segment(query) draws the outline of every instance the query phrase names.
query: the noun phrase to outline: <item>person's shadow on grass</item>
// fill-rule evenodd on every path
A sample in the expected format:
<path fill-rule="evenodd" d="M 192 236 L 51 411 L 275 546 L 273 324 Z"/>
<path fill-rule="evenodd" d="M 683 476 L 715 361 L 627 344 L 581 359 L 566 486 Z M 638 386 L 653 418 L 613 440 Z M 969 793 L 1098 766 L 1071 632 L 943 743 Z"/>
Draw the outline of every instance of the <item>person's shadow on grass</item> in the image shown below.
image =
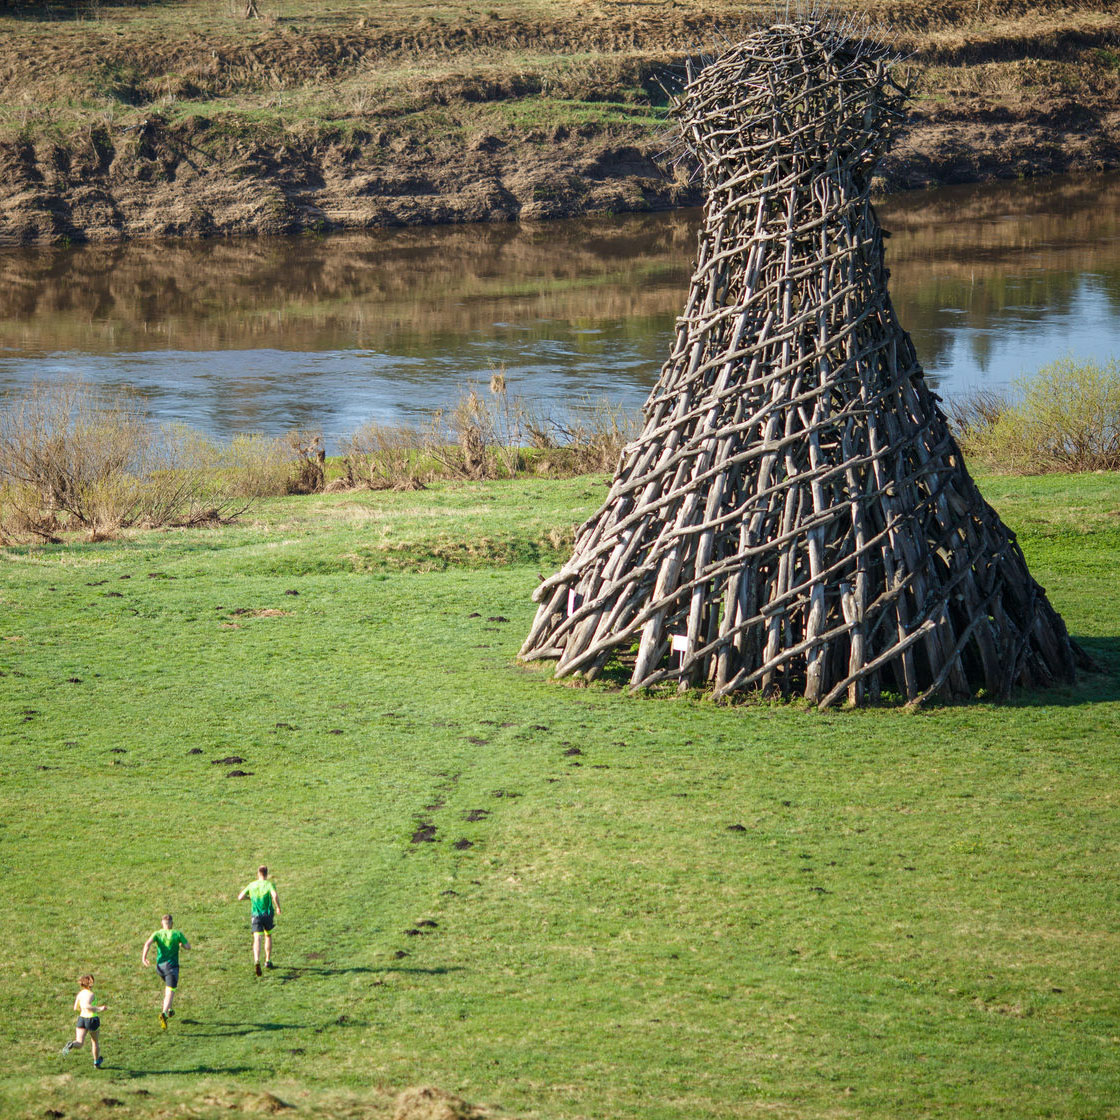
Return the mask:
<path fill-rule="evenodd" d="M 119 1075 L 134 1079 L 139 1079 L 151 1076 L 170 1076 L 188 1074 L 213 1075 L 228 1075 L 252 1073 L 262 1073 L 258 1066 L 212 1066 L 204 1064 L 193 1066 L 170 1069 L 136 1069 L 116 1067 L 107 1063 L 103 1068 Z"/>
<path fill-rule="evenodd" d="M 198 1031 L 190 1030 L 190 1038 L 210 1038 L 242 1036 L 258 1033 L 268 1033 L 278 1031 L 307 1030 L 306 1024 L 209 1020 L 203 1021 L 185 1018 L 178 1021 L 183 1026 L 217 1028 L 229 1028 Z"/>

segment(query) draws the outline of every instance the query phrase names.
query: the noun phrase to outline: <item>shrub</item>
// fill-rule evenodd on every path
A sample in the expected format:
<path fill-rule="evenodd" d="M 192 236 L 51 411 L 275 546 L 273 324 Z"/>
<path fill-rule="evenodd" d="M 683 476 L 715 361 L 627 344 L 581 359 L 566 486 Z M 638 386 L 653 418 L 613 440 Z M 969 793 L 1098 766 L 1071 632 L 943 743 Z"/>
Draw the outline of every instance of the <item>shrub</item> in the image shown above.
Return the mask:
<path fill-rule="evenodd" d="M 1120 469 L 1120 365 L 1115 358 L 1103 366 L 1093 361 L 1079 363 L 1067 358 L 1047 365 L 1034 374 L 1017 380 L 1013 394 L 1005 397 L 989 392 L 975 393 L 950 405 L 950 418 L 963 451 L 995 469 L 1024 474 Z"/>
<path fill-rule="evenodd" d="M 248 435 L 235 436 L 223 447 L 214 446 L 211 461 L 221 471 L 227 492 L 237 497 L 275 497 L 289 492 L 294 466 L 291 457 L 279 439 L 248 433 Z"/>
<path fill-rule="evenodd" d="M 127 518 L 136 493 L 129 483 L 148 453 L 151 436 L 136 398 L 123 392 L 106 399 L 90 386 L 76 381 L 53 384 L 35 383 L 25 394 L 8 398 L 0 412 L 0 475 L 8 489 L 9 501 L 18 512 L 17 519 L 34 533 L 36 525 L 47 536 L 68 522 L 91 528 Z"/>
<path fill-rule="evenodd" d="M 321 492 L 325 489 L 326 477 L 326 456 L 320 433 L 301 430 L 293 430 L 285 437 L 286 445 L 294 458 L 297 472 L 288 482 L 288 492 L 305 494 Z"/>
<path fill-rule="evenodd" d="M 457 403 L 450 409 L 434 412 L 424 451 L 435 463 L 439 472 L 453 478 L 481 479 L 513 476 L 524 468 L 523 450 L 528 430 L 541 425 L 523 399 L 509 394 L 504 372 L 495 370 L 486 389 L 470 384 L 463 390 Z"/>
<path fill-rule="evenodd" d="M 420 489 L 424 486 L 420 479 L 423 438 L 420 432 L 408 425 L 385 425 L 370 421 L 342 440 L 340 447 L 345 474 L 343 485 L 350 490 L 363 485 L 371 489 Z"/>
<path fill-rule="evenodd" d="M 579 473 L 615 469 L 623 448 L 637 437 L 640 431 L 640 417 L 607 400 L 589 402 L 573 412 L 570 421 L 563 429 L 564 443 L 573 453 L 574 469 Z"/>
<path fill-rule="evenodd" d="M 130 526 L 154 527 L 230 520 L 248 509 L 254 495 L 245 492 L 243 472 L 225 470 L 220 448 L 186 427 L 157 428 L 146 416 L 140 399 L 128 390 L 100 390 L 86 382 L 36 383 L 26 392 L 9 396 L 0 406 L 0 537 L 6 541 L 34 538 L 56 540 L 59 532 L 85 529 L 98 539 Z"/>
<path fill-rule="evenodd" d="M 230 493 L 240 497 L 263 497 L 284 495 L 289 492 L 293 474 L 293 461 L 280 440 L 258 434 L 242 434 L 234 437 L 220 452 L 218 459 Z"/>

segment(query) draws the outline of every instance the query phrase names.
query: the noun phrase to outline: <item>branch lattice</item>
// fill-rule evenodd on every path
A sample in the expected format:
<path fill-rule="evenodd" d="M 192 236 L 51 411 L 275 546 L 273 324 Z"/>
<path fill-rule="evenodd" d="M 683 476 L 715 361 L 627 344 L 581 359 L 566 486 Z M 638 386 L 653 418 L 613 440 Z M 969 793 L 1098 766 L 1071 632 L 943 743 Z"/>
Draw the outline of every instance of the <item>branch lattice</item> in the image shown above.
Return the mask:
<path fill-rule="evenodd" d="M 636 689 L 669 680 L 710 689 L 716 697 L 739 691 L 803 696 L 825 708 L 845 699 L 856 706 L 890 691 L 914 703 L 1071 679 L 1081 654 L 1027 568 L 1018 544 L 972 481 L 889 298 L 881 229 L 869 198 L 871 172 L 901 119 L 905 92 L 890 75 L 894 59 L 887 47 L 814 17 L 758 32 L 689 77 L 675 111 L 688 142 L 700 157 L 707 199 L 695 273 L 669 358 L 645 406 L 643 432 L 622 454 L 606 503 L 579 529 L 572 558 L 533 594 L 540 606 L 520 657 L 557 659 L 556 675 L 595 677 L 619 658 Z"/>

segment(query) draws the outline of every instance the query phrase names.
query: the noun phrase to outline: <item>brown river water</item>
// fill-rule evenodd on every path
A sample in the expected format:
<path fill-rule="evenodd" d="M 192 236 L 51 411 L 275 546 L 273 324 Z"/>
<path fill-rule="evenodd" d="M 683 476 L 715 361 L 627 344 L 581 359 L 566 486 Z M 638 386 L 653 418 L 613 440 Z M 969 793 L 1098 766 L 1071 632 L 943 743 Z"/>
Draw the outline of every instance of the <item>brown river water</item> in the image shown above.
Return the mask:
<path fill-rule="evenodd" d="M 289 239 L 0 250 L 0 391 L 67 376 L 138 389 L 156 419 L 181 421 L 222 439 L 243 430 L 278 434 L 296 426 L 322 430 L 330 445 L 365 421 L 419 420 L 430 410 L 454 401 L 464 385 L 503 369 L 512 390 L 555 412 L 600 397 L 637 408 L 656 378 L 686 291 L 695 247 L 698 211 L 546 223 L 418 228 Z M 886 199 L 878 209 L 887 230 L 892 294 L 901 322 L 910 331 L 930 381 L 944 397 L 976 387 L 1000 387 L 1058 357 L 1120 357 L 1120 174 L 918 191 Z"/>

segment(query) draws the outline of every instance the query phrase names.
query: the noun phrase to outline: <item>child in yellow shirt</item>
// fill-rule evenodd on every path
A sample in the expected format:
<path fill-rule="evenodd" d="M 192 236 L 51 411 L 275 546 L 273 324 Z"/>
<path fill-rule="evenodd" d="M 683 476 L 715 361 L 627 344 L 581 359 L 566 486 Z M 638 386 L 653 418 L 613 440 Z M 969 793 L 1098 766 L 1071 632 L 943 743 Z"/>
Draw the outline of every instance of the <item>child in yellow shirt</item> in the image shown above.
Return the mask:
<path fill-rule="evenodd" d="M 63 1055 L 69 1054 L 71 1050 L 83 1047 L 87 1033 L 90 1037 L 94 1068 L 101 1068 L 103 1061 L 99 1044 L 100 1012 L 106 1010 L 107 1005 L 94 1003 L 93 991 L 94 977 L 90 973 L 79 977 L 80 989 L 75 999 L 74 1010 L 78 1012 L 76 1027 L 76 1038 L 67 1042 L 62 1051 Z"/>

